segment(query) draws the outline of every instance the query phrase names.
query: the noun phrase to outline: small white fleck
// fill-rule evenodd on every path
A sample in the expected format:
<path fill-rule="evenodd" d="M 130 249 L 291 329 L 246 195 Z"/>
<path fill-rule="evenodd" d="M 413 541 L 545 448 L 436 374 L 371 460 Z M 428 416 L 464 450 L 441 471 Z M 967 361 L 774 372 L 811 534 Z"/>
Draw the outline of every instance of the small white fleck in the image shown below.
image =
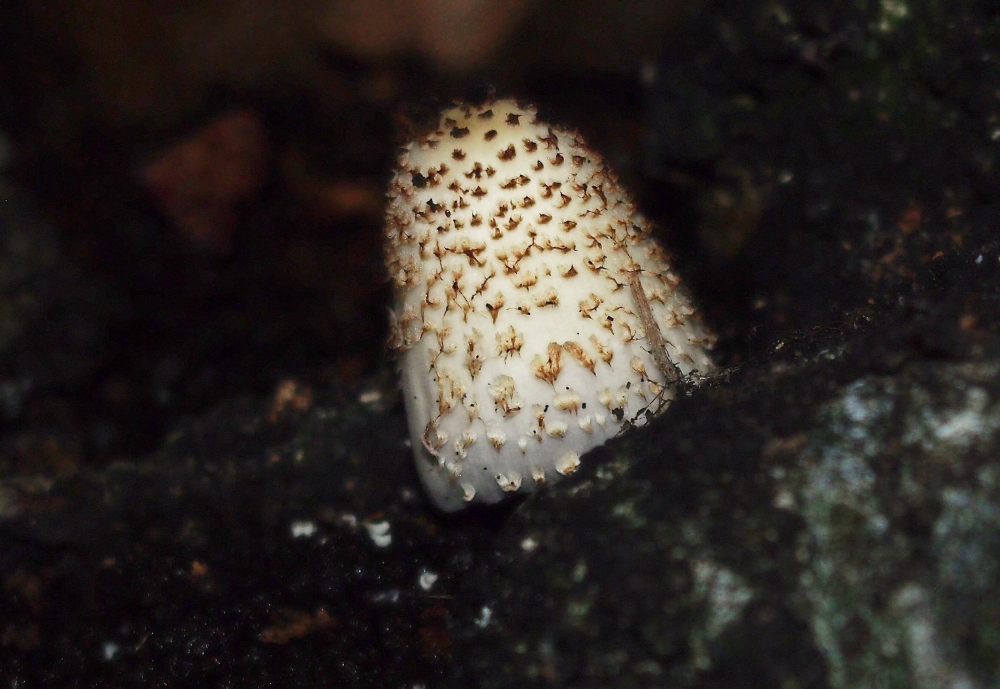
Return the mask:
<path fill-rule="evenodd" d="M 508 492 L 515 492 L 520 488 L 522 479 L 521 475 L 517 472 L 511 472 L 509 476 L 499 474 L 495 477 L 497 482 L 503 491 Z"/>
<path fill-rule="evenodd" d="M 491 444 L 499 451 L 506 442 L 506 434 L 498 427 L 492 427 L 487 432 L 487 437 Z"/>
<path fill-rule="evenodd" d="M 453 481 L 458 481 L 462 474 L 461 466 L 457 462 L 445 459 L 442 458 L 441 465 L 445 470 Z"/>
<path fill-rule="evenodd" d="M 109 641 L 104 643 L 102 647 L 102 653 L 105 661 L 112 661 L 118 653 L 120 649 L 118 644 Z"/>
<path fill-rule="evenodd" d="M 313 522 L 304 520 L 292 522 L 290 528 L 291 536 L 294 538 L 308 538 L 314 536 L 317 530 L 317 525 Z"/>
<path fill-rule="evenodd" d="M 369 535 L 375 545 L 380 548 L 389 546 L 393 540 L 390 531 L 390 525 L 388 521 L 383 520 L 376 522 L 372 522 L 365 525 Z"/>
<path fill-rule="evenodd" d="M 479 628 L 485 628 L 490 622 L 492 614 L 492 610 L 487 606 L 483 606 L 480 611 L 480 615 L 473 621 Z"/>
<path fill-rule="evenodd" d="M 400 595 L 400 591 L 397 589 L 389 589 L 385 591 L 378 592 L 370 596 L 369 600 L 375 603 L 388 603 L 393 604 L 399 601 Z"/>
<path fill-rule="evenodd" d="M 575 452 L 570 451 L 562 455 L 557 461 L 555 467 L 557 472 L 563 475 L 567 475 L 573 473 L 579 467 L 580 463 L 579 455 Z"/>
<path fill-rule="evenodd" d="M 889 526 L 888 520 L 884 515 L 876 514 L 870 517 L 867 521 L 870 528 L 878 535 L 884 535 Z"/>
<path fill-rule="evenodd" d="M 708 604 L 706 630 L 709 638 L 715 638 L 733 623 L 740 619 L 745 608 L 753 597 L 753 593 L 743 580 L 733 572 L 710 560 L 698 559 L 692 562 L 692 573 L 698 594 L 705 597 Z"/>
<path fill-rule="evenodd" d="M 526 438 L 524 436 L 518 440 L 518 446 L 522 453 L 526 453 L 528 443 Z"/>
<path fill-rule="evenodd" d="M 521 549 L 525 552 L 531 552 L 538 548 L 538 542 L 534 538 L 529 536 L 523 539 L 520 544 Z"/>
<path fill-rule="evenodd" d="M 981 253 L 980 256 L 979 254 L 975 260 L 975 264 L 980 265 L 983 261 L 983 256 Z"/>
<path fill-rule="evenodd" d="M 531 468 L 531 474 L 533 479 L 538 483 L 543 483 L 545 480 L 545 473 L 542 467 L 534 464 Z"/>
<path fill-rule="evenodd" d="M 464 460 L 468 457 L 467 448 L 475 443 L 477 439 L 477 435 L 474 431 L 466 430 L 462 434 L 455 442 L 454 446 L 456 453 L 460 460 Z"/>
<path fill-rule="evenodd" d="M 342 513 L 338 519 L 339 523 L 347 526 L 352 529 L 357 527 L 358 520 L 356 516 L 350 513 Z"/>
<path fill-rule="evenodd" d="M 792 492 L 786 489 L 782 489 L 776 492 L 773 502 L 773 506 L 777 509 L 790 510 L 795 507 L 795 498 Z"/>
<path fill-rule="evenodd" d="M 431 571 L 423 570 L 419 576 L 418 581 L 419 587 L 425 592 L 430 590 L 439 578 L 439 575 Z"/>
<path fill-rule="evenodd" d="M 375 405 L 382 400 L 382 393 L 377 389 L 365 390 L 359 395 L 358 400 L 361 404 L 368 405 Z"/>
<path fill-rule="evenodd" d="M 549 423 L 546 427 L 547 434 L 554 438 L 563 438 L 568 430 L 568 425 L 564 422 L 558 421 Z"/>

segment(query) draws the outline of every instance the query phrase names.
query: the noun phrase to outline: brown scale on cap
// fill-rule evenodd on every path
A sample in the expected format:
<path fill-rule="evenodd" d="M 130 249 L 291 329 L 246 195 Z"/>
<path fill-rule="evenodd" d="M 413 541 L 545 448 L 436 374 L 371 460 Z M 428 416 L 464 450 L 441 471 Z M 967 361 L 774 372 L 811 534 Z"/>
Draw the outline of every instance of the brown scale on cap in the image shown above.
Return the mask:
<path fill-rule="evenodd" d="M 595 369 L 596 365 L 594 360 L 581 346 L 574 342 L 567 342 L 563 344 L 563 348 L 585 368 L 592 373 L 596 373 Z"/>
<path fill-rule="evenodd" d="M 444 510 L 458 509 L 469 500 L 495 502 L 511 491 L 523 491 L 573 472 L 587 450 L 614 435 L 629 421 L 643 424 L 649 404 L 669 402 L 676 384 L 712 367 L 706 352 L 713 339 L 683 291 L 664 253 L 602 159 L 575 133 L 539 121 L 535 110 L 504 99 L 477 106 L 463 103 L 444 113 L 436 127 L 405 147 L 390 185 L 385 231 L 386 266 L 395 290 L 390 345 L 398 354 L 418 471 L 433 500 Z"/>
<path fill-rule="evenodd" d="M 501 331 L 496 334 L 499 353 L 505 360 L 509 357 L 519 353 L 524 344 L 524 339 L 522 334 L 516 331 L 513 326 L 509 326 L 507 330 Z"/>
<path fill-rule="evenodd" d="M 548 344 L 547 349 L 547 357 L 543 359 L 541 355 L 536 355 L 532 362 L 532 367 L 534 375 L 538 378 L 547 382 L 553 386 L 562 368 L 561 360 L 562 348 L 559 344 L 553 342 Z"/>
<path fill-rule="evenodd" d="M 505 416 L 517 413 L 521 409 L 521 405 L 516 399 L 516 391 L 514 379 L 509 376 L 501 375 L 496 378 L 488 388 L 491 395 L 497 405 L 502 411 Z"/>

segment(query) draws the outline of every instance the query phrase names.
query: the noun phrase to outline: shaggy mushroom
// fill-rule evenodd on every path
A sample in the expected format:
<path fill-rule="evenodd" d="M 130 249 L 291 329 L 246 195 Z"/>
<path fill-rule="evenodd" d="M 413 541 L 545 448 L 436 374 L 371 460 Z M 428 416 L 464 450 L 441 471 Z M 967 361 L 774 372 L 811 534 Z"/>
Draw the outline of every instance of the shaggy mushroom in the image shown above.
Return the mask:
<path fill-rule="evenodd" d="M 506 99 L 479 105 L 459 104 L 443 113 L 436 128 L 403 148 L 390 186 L 385 235 L 386 261 L 395 292 L 390 345 L 397 352 L 414 454 L 421 479 L 437 507 L 452 512 L 472 501 L 492 502 L 575 471 L 582 454 L 617 434 L 627 422 L 644 423 L 645 413 L 673 397 L 674 383 L 694 372 L 707 372 L 712 365 L 707 352 L 713 340 L 671 269 L 667 257 L 606 164 L 576 133 L 539 121 L 535 110 Z"/>

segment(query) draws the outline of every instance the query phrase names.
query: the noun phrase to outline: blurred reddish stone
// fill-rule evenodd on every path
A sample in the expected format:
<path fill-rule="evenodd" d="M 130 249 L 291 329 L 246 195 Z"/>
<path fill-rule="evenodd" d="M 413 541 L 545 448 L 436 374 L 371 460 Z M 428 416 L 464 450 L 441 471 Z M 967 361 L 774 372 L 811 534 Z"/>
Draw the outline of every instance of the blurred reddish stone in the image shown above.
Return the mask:
<path fill-rule="evenodd" d="M 924 207 L 918 203 L 914 203 L 905 209 L 898 223 L 898 227 L 902 232 L 907 234 L 918 228 L 921 224 Z"/>
<path fill-rule="evenodd" d="M 160 209 L 188 241 L 208 251 L 224 253 L 229 250 L 236 221 L 238 205 L 252 199 L 262 186 L 269 172 L 270 144 L 266 130 L 258 115 L 251 110 L 236 110 L 220 115 L 185 139 L 180 141 L 143 166 L 140 172 L 142 181 Z"/>
<path fill-rule="evenodd" d="M 363 217 L 376 222 L 380 221 L 383 213 L 384 193 L 382 180 L 370 178 L 328 178 L 311 169 L 303 153 L 295 149 L 288 149 L 280 154 L 278 164 L 283 181 L 301 202 L 304 211 L 312 218 L 324 220 L 337 220 L 350 216 Z"/>
<path fill-rule="evenodd" d="M 533 0 L 508 0 L 502 3 L 480 0 L 343 0 L 327 4 L 325 17 L 318 22 L 319 30 L 334 44 L 356 55 L 370 59 L 401 52 L 414 51 L 444 71 L 462 73 L 481 67 L 508 38 L 526 13 Z"/>

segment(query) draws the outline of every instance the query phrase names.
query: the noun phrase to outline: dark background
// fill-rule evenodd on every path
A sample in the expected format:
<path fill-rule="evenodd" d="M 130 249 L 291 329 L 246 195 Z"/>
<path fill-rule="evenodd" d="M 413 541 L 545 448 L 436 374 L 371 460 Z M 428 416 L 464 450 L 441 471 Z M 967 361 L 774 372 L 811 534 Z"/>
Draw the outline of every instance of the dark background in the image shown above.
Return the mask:
<path fill-rule="evenodd" d="M 488 89 L 535 100 L 555 117 L 583 128 L 643 192 L 642 153 L 646 112 L 643 83 L 688 6 L 656 2 L 448 2 L 95 1 L 17 2 L 4 3 L 0 24 L 0 119 L 11 159 L 6 179 L 17 188 L 19 214 L 33 208 L 48 229 L 27 239 L 26 257 L 8 256 L 9 324 L 0 343 L 0 366 L 9 389 L 0 463 L 4 471 L 56 473 L 138 456 L 154 448 L 169 425 L 230 395 L 267 393 L 286 376 L 313 384 L 354 383 L 383 366 L 385 288 L 380 264 L 379 237 L 383 191 L 404 118 L 425 115 L 449 99 Z"/>

